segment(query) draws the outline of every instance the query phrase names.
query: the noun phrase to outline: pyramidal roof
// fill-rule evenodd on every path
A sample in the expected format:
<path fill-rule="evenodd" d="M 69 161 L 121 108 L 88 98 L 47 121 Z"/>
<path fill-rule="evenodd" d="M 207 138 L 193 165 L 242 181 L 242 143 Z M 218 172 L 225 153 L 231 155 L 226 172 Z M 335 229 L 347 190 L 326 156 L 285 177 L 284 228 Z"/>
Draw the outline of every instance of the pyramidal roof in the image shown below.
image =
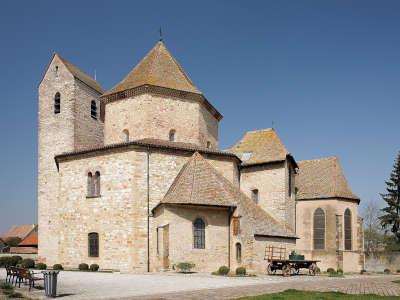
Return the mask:
<path fill-rule="evenodd" d="M 183 167 L 177 176 L 166 194 L 160 204 L 174 204 L 237 207 L 238 213 L 244 218 L 244 222 L 252 222 L 255 229 L 254 234 L 294 237 L 294 233 L 283 224 L 281 224 L 256 204 L 221 174 L 205 159 L 196 151 L 191 158 Z"/>
<path fill-rule="evenodd" d="M 108 95 L 124 91 L 125 90 L 130 89 L 144 85 L 152 85 L 174 89 L 184 91 L 201 94 L 201 93 L 185 73 L 181 67 L 168 50 L 163 42 L 159 41 L 155 45 L 146 55 L 123 80 L 105 94 Z"/>
<path fill-rule="evenodd" d="M 84 72 L 79 69 L 78 67 L 74 65 L 57 53 L 53 54 L 58 57 L 69 71 L 70 71 L 73 76 L 86 84 L 100 93 L 104 93 L 104 91 L 99 82 Z"/>
<path fill-rule="evenodd" d="M 266 129 L 246 132 L 242 139 L 230 149 L 228 151 L 235 154 L 243 161 L 243 165 L 248 165 L 261 163 L 265 163 L 277 161 L 282 161 L 286 159 L 286 156 L 290 154 L 280 139 L 276 132 L 273 128 L 268 128 Z"/>
<path fill-rule="evenodd" d="M 358 200 L 360 199 L 351 190 L 344 175 L 343 171 L 337 158 L 335 157 L 327 157 L 329 158 L 324 158 L 312 160 L 304 160 L 298 162 L 299 167 L 298 176 L 296 179 L 296 186 L 298 190 L 297 195 L 297 200 L 308 199 L 335 198 L 342 198 Z"/>

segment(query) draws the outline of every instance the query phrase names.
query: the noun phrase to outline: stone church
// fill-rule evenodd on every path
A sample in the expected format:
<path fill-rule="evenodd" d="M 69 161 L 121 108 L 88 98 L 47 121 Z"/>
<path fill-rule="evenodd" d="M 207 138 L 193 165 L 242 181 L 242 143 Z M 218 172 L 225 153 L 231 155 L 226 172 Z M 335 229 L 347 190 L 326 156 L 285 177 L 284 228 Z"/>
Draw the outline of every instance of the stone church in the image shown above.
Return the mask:
<path fill-rule="evenodd" d="M 222 115 L 188 77 L 163 43 L 159 41 L 122 81 L 106 92 L 96 80 L 56 53 L 52 57 L 39 86 L 38 185 L 39 259 L 50 265 L 60 263 L 66 268 L 76 268 L 79 263 L 97 263 L 101 269 L 119 270 L 123 272 L 147 272 L 171 270 L 177 262 L 194 262 L 196 271 L 210 272 L 225 264 L 233 270 L 240 265 L 246 267 L 248 272 L 266 273 L 265 248 L 271 246 L 285 248 L 287 253 L 293 250 L 305 255 L 307 259 L 318 259 L 320 268 L 341 268 L 345 271 L 360 271 L 363 267 L 363 239 L 362 220 L 358 215 L 359 198 L 351 192 L 337 158 L 297 161 L 287 149 L 273 128 L 247 132 L 229 150 L 220 150 L 218 146 L 218 128 Z"/>

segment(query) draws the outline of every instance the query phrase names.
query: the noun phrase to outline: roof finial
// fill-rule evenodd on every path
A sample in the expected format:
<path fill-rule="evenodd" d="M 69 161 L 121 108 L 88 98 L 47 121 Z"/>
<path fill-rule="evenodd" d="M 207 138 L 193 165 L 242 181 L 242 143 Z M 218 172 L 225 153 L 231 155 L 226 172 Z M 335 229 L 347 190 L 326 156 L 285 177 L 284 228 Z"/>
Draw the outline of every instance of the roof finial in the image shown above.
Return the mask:
<path fill-rule="evenodd" d="M 272 129 L 276 129 L 274 127 L 275 123 L 276 122 L 272 121 Z"/>
<path fill-rule="evenodd" d="M 163 41 L 162 33 L 162 29 L 160 25 L 159 31 L 159 35 L 160 35 L 159 41 Z"/>
<path fill-rule="evenodd" d="M 94 79 L 97 80 L 97 76 L 96 67 L 94 70 Z"/>

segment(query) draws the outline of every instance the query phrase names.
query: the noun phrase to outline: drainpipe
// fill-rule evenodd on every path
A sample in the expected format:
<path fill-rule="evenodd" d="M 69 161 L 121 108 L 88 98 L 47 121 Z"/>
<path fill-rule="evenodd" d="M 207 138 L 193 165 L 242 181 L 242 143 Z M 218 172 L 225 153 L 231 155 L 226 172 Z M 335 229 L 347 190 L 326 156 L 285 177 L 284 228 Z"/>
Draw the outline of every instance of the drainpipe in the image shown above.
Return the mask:
<path fill-rule="evenodd" d="M 228 268 L 232 267 L 231 266 L 231 221 L 233 213 L 233 208 L 230 208 L 229 212 L 228 223 Z"/>
<path fill-rule="evenodd" d="M 149 221 L 150 215 L 150 188 L 149 184 L 150 180 L 149 169 L 150 149 L 151 148 L 147 147 L 147 272 L 150 272 L 150 219 Z"/>

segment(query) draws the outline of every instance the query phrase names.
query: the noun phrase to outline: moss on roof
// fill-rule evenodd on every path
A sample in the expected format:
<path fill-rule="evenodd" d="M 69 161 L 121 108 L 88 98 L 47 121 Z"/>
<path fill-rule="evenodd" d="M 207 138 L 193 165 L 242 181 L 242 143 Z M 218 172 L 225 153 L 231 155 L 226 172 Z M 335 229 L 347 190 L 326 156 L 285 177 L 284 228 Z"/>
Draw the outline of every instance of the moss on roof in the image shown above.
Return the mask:
<path fill-rule="evenodd" d="M 201 94 L 197 87 L 192 82 L 168 50 L 162 41 L 159 41 L 123 80 L 105 94 L 108 95 L 141 86 L 146 84 L 164 87 L 184 91 Z"/>
<path fill-rule="evenodd" d="M 290 154 L 280 139 L 275 130 L 271 128 L 266 129 L 246 132 L 240 141 L 230 149 L 228 151 L 235 154 L 243 161 L 243 165 L 248 165 L 278 161 L 283 161 Z"/>
<path fill-rule="evenodd" d="M 335 157 L 327 157 L 329 158 L 324 158 L 312 160 L 305 160 L 297 162 L 299 166 L 298 177 L 296 178 L 297 198 L 298 200 L 309 199 L 337 198 L 343 198 L 356 200 L 360 199 L 351 190 L 344 175 L 343 171 L 337 158 Z"/>

